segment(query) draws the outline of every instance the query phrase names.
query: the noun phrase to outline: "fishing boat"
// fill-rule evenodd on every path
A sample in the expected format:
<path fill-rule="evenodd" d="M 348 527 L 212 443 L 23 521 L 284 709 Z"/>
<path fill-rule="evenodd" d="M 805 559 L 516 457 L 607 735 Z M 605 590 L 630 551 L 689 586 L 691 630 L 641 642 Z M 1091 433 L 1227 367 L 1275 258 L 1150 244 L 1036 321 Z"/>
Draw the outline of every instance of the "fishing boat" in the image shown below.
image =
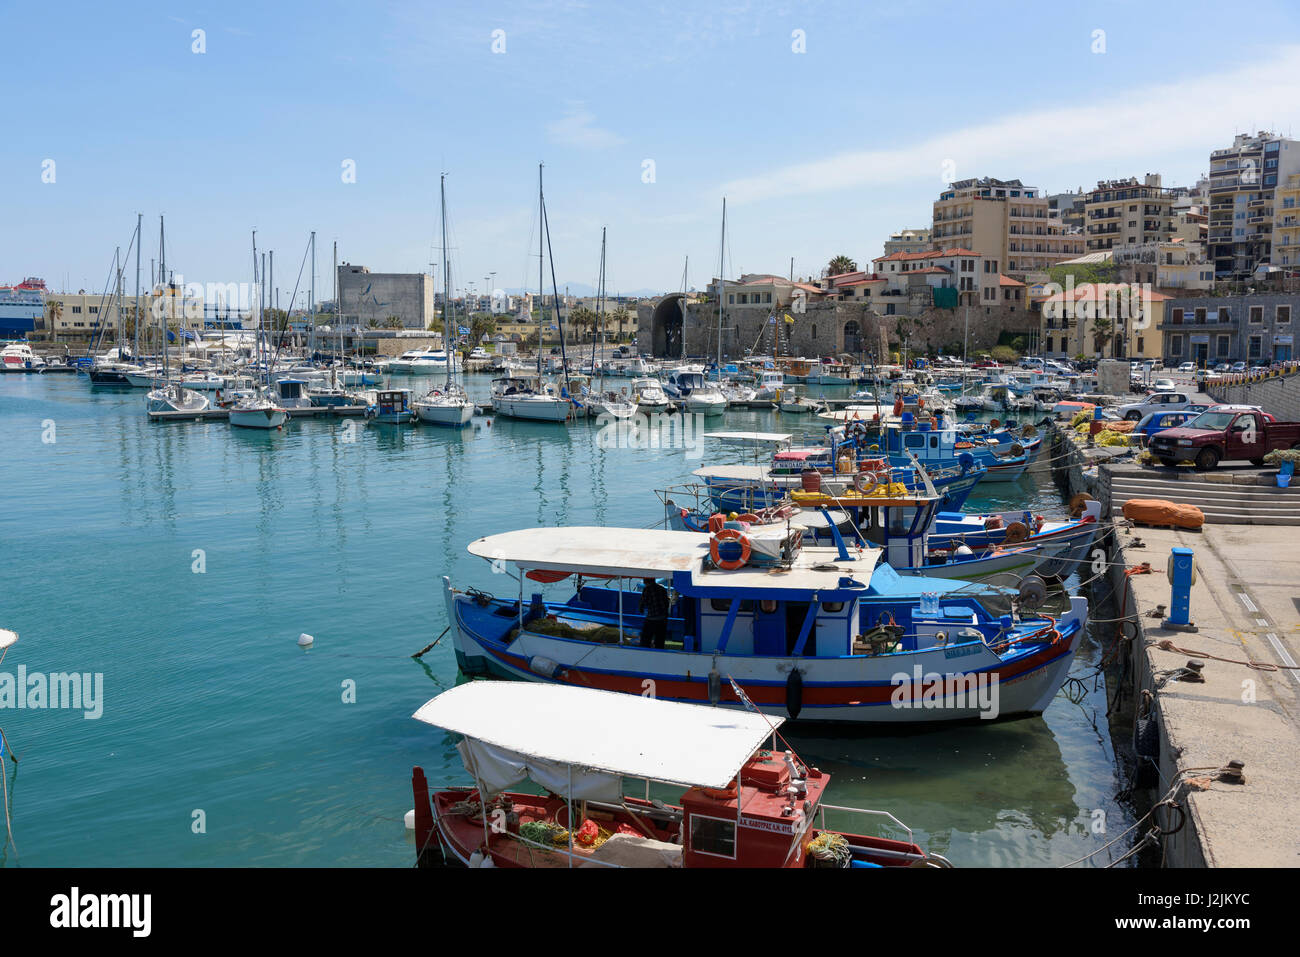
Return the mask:
<path fill-rule="evenodd" d="M 777 554 L 758 549 L 744 531 L 729 524 L 711 534 L 652 529 L 587 527 L 531 528 L 477 539 L 467 549 L 518 580 L 518 598 L 497 598 L 478 589 L 456 590 L 444 576 L 444 589 L 459 667 L 466 675 L 501 677 L 643 694 L 649 680 L 658 698 L 743 708 L 743 699 L 718 682 L 727 675 L 762 712 L 821 722 L 876 723 L 934 722 L 1042 713 L 1064 681 L 1087 619 L 1087 599 L 1073 595 L 1059 618 L 1026 613 L 1001 590 L 936 578 L 903 577 L 882 561 L 883 549 L 839 542 L 833 547 L 804 546 L 797 531 L 787 533 Z M 659 648 L 641 644 L 640 591 L 625 586 L 636 579 L 663 579 L 673 588 L 665 643 Z M 547 601 L 539 591 L 525 599 L 525 583 L 561 583 L 574 578 L 568 598 Z M 976 686 L 989 693 L 980 703 L 966 693 Z"/>
<path fill-rule="evenodd" d="M 455 428 L 460 428 L 469 424 L 475 410 L 462 385 L 455 380 L 454 363 L 448 362 L 446 366 L 444 387 L 440 389 L 433 389 L 414 403 L 415 413 L 421 422 Z M 444 342 L 451 342 L 451 321 L 449 312 L 451 277 L 447 241 L 445 178 L 444 173 L 440 180 L 441 227 L 443 244 L 442 257 L 444 266 L 443 327 Z"/>
<path fill-rule="evenodd" d="M 427 776 L 420 766 L 412 771 L 414 833 L 418 866 L 453 864 L 475 867 L 808 868 L 952 867 L 945 857 L 925 853 L 906 826 L 889 812 L 829 805 L 825 799 L 831 775 L 805 763 L 779 733 L 783 719 L 750 711 L 720 713 L 716 708 L 574 687 L 498 682 L 472 682 L 449 689 L 422 705 L 412 718 L 453 734 L 471 787 L 445 787 L 430 793 Z M 853 818 L 862 832 L 827 829 L 826 812 Z M 673 805 L 652 797 L 651 786 L 683 789 Z M 628 791 L 631 782 L 645 783 L 641 795 Z M 528 782 L 533 793 L 512 789 Z M 884 828 L 897 836 L 873 833 Z"/>
<path fill-rule="evenodd" d="M 365 413 L 366 418 L 383 424 L 408 424 L 416 421 L 416 415 L 411 403 L 411 389 L 387 389 L 375 391 L 373 401 L 368 404 Z"/>

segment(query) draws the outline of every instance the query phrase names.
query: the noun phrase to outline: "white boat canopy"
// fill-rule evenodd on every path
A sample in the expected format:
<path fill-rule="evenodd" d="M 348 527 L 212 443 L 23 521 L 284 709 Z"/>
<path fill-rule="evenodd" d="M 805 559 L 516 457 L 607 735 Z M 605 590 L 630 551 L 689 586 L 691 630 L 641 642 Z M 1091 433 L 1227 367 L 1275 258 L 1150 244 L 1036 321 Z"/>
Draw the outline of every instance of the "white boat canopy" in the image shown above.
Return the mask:
<path fill-rule="evenodd" d="M 719 432 L 705 433 L 703 437 L 715 439 L 728 443 L 761 445 L 766 444 L 783 444 L 792 441 L 793 435 L 788 433 L 738 432 Z"/>
<path fill-rule="evenodd" d="M 475 681 L 450 689 L 427 702 L 412 716 L 417 720 L 454 732 L 494 750 L 472 747 L 469 752 L 480 780 L 488 757 L 498 772 L 501 758 L 517 760 L 522 766 L 517 781 L 526 775 L 561 796 L 568 792 L 568 770 L 573 768 L 575 792 L 579 785 L 578 771 L 596 772 L 591 776 L 622 787 L 617 778 L 626 775 L 675 785 L 726 788 L 748 759 L 785 719 L 729 708 L 716 708 L 578 687 L 525 682 Z"/>
<path fill-rule="evenodd" d="M 685 571 L 697 567 L 708 554 L 710 536 L 706 533 L 634 528 L 576 527 L 523 529 L 480 538 L 468 546 L 469 553 L 492 561 L 505 561 L 527 570 L 535 569 L 630 578 L 661 577 L 676 571 Z"/>

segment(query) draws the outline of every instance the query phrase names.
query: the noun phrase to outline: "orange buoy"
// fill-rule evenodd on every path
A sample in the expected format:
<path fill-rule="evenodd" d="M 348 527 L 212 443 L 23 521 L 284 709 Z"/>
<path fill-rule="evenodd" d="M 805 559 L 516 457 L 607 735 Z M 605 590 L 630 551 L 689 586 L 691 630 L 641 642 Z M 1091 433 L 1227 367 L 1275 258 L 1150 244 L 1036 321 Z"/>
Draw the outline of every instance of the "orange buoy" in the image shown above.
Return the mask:
<path fill-rule="evenodd" d="M 724 570 L 732 570 L 745 566 L 751 554 L 751 548 L 748 538 L 739 530 L 727 528 L 722 528 L 715 533 L 710 542 L 710 555 L 715 566 Z M 720 543 L 729 540 L 738 542 L 741 548 L 741 554 L 738 559 L 725 561 L 720 558 L 719 549 Z"/>

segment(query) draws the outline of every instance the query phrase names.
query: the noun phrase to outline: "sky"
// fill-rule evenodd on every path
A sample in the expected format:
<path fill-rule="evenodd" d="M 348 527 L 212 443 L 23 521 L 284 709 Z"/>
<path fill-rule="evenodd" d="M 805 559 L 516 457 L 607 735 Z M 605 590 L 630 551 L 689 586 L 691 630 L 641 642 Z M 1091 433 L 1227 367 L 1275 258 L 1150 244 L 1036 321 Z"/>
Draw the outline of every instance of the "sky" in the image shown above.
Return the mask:
<path fill-rule="evenodd" d="M 727 201 L 726 277 L 764 271 L 814 276 L 838 253 L 867 266 L 893 230 L 927 225 L 946 176 L 1016 178 L 1047 193 L 1092 186 L 1099 180 L 1160 172 L 1166 185 L 1191 185 L 1235 133 L 1268 129 L 1300 136 L 1300 6 L 1261 0 L 1243 17 L 1210 3 L 768 3 L 399 2 L 31 4 L 0 0 L 0 28 L 7 40 L 0 75 L 8 109 L 0 154 L 0 283 L 38 275 L 57 291 L 100 291 L 143 214 L 145 284 L 165 215 L 168 267 L 192 283 L 251 282 L 253 229 L 260 249 L 274 249 L 282 305 L 311 279 L 301 268 L 311 230 L 316 232 L 316 298 L 331 297 L 331 256 L 381 272 L 441 271 L 438 178 L 446 173 L 453 288 L 537 288 L 537 164 L 543 163 L 551 247 L 559 286 L 596 284 L 602 227 L 607 229 L 607 285 L 612 294 L 675 290 L 702 287 L 719 271 L 723 198 Z M 133 290 L 134 252 L 125 275 Z"/>

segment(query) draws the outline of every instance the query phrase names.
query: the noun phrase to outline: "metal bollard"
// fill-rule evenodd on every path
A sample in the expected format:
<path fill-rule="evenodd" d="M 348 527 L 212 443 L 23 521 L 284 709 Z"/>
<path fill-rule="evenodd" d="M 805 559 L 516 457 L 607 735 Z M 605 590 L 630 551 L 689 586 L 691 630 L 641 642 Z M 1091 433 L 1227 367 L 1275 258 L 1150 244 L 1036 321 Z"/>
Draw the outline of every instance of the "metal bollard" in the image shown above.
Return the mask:
<path fill-rule="evenodd" d="M 1190 620 L 1190 590 L 1196 579 L 1196 567 L 1193 549 L 1184 547 L 1173 547 L 1167 570 L 1167 576 L 1171 585 L 1170 616 L 1162 621 L 1162 628 L 1173 630 L 1194 632 L 1198 630 L 1196 625 Z"/>

